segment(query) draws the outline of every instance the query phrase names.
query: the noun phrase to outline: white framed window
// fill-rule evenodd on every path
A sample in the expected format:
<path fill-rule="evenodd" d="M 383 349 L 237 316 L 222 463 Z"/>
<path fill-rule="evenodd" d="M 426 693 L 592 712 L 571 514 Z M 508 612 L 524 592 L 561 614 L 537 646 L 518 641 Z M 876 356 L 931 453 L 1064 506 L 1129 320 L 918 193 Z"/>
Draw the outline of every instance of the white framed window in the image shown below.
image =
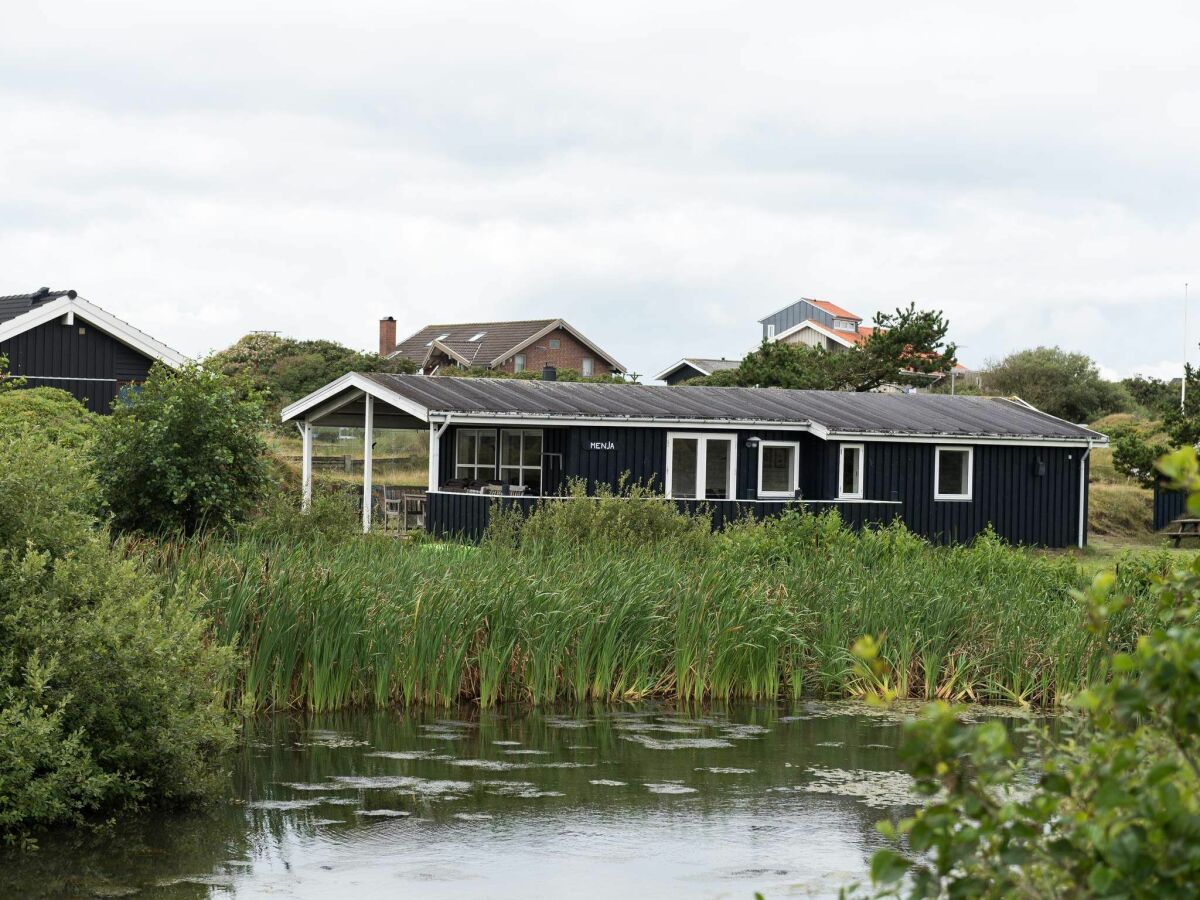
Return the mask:
<path fill-rule="evenodd" d="M 955 446 L 937 446 L 935 450 L 934 477 L 935 500 L 964 501 L 972 499 L 973 477 L 973 447 Z"/>
<path fill-rule="evenodd" d="M 496 431 L 491 429 L 459 429 L 456 433 L 456 445 L 455 474 L 456 478 L 472 481 L 488 481 L 496 478 L 497 447 Z"/>
<path fill-rule="evenodd" d="M 768 324 L 766 327 L 766 336 L 768 340 L 774 339 L 776 332 L 776 326 L 773 324 Z"/>
<path fill-rule="evenodd" d="M 514 372 L 523 372 L 526 368 L 526 355 L 523 353 L 519 353 L 514 356 Z"/>
<path fill-rule="evenodd" d="M 838 499 L 856 499 L 860 500 L 864 498 L 864 467 L 865 453 L 863 444 L 841 444 L 839 454 L 838 485 Z"/>
<path fill-rule="evenodd" d="M 543 432 L 537 429 L 501 429 L 500 436 L 499 472 L 501 482 L 511 486 L 515 485 L 524 486 L 530 494 L 541 495 L 542 482 Z"/>
<path fill-rule="evenodd" d="M 795 442 L 763 440 L 759 442 L 757 496 L 761 498 L 794 498 L 798 484 L 799 462 L 799 444 Z"/>
<path fill-rule="evenodd" d="M 594 362 L 592 358 L 584 357 L 581 362 L 581 375 L 584 377 L 592 377 L 594 373 Z"/>
<path fill-rule="evenodd" d="M 855 332 L 857 329 L 857 323 L 851 320 L 841 319 L 834 319 L 833 326 L 835 330 Z"/>
<path fill-rule="evenodd" d="M 684 499 L 707 499 L 716 500 L 733 499 L 735 491 L 736 435 L 686 432 L 669 432 L 667 436 L 666 488 L 668 497 Z"/>
<path fill-rule="evenodd" d="M 556 338 L 551 338 L 548 342 L 549 349 L 553 350 L 557 350 L 561 348 L 561 343 L 560 339 Z"/>

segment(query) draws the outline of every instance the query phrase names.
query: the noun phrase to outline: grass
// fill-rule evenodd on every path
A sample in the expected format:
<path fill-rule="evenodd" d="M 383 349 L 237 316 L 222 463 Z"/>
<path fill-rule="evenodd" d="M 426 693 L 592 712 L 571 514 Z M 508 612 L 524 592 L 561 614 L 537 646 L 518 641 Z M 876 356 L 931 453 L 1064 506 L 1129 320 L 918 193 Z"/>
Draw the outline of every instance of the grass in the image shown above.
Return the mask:
<path fill-rule="evenodd" d="M 879 688 L 864 677 L 848 650 L 862 634 L 877 636 L 894 685 L 907 697 L 1051 704 L 1060 702 L 1097 673 L 1101 649 L 1087 631 L 1085 611 L 1070 593 L 1084 582 L 1074 559 L 1009 548 L 989 536 L 968 547 L 936 548 L 898 527 L 854 536 L 833 516 L 793 516 L 763 524 L 742 524 L 718 535 L 659 504 L 601 501 L 595 504 L 550 504 L 523 526 L 499 516 L 492 537 L 480 547 L 332 537 L 322 533 L 280 539 L 250 530 L 233 541 L 192 541 L 164 548 L 157 564 L 182 588 L 203 593 L 220 639 L 234 643 L 245 662 L 229 695 L 248 709 L 303 707 L 325 711 L 353 705 L 482 703 L 665 697 L 688 701 L 718 698 L 770 700 L 782 695 L 834 697 L 869 694 Z M 1126 566 L 1121 579 L 1136 601 L 1118 617 L 1116 640 L 1128 646 L 1145 626 L 1149 578 L 1167 564 L 1162 557 L 1145 557 Z"/>

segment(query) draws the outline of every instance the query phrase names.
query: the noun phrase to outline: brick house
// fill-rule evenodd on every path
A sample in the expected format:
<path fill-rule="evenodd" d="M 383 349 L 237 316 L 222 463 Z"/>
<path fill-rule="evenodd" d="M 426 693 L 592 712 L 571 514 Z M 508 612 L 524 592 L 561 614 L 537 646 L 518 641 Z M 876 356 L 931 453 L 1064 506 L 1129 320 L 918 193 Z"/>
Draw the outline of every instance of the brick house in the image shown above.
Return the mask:
<path fill-rule="evenodd" d="M 399 356 L 412 360 L 423 374 L 434 374 L 444 367 L 482 368 L 512 373 L 541 371 L 544 366 L 573 370 L 586 377 L 626 373 L 623 365 L 562 319 L 551 319 L 430 325 L 401 341 L 396 340 L 396 320 L 389 316 L 379 322 L 379 352 L 381 356 Z"/>

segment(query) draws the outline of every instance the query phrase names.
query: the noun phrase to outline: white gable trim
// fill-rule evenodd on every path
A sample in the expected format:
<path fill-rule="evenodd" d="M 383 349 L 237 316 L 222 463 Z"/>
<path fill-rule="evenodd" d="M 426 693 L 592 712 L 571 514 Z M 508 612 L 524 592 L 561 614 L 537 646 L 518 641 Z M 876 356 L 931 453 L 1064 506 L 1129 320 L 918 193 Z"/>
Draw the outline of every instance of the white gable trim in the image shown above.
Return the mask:
<path fill-rule="evenodd" d="M 664 380 L 682 367 L 686 366 L 694 369 L 705 376 L 711 375 L 713 373 L 697 363 L 696 361 L 684 358 L 652 377 L 656 380 Z"/>
<path fill-rule="evenodd" d="M 424 365 L 428 364 L 430 358 L 433 354 L 433 350 L 439 350 L 451 358 L 459 362 L 466 367 L 470 367 L 474 364 L 468 359 L 440 340 L 435 340 L 431 342 L 429 354 L 427 353 Z"/>
<path fill-rule="evenodd" d="M 80 297 L 72 298 L 64 296 L 57 300 L 44 304 L 0 325 L 0 341 L 5 341 L 61 317 L 69 317 L 72 322 L 75 318 L 82 319 L 114 339 L 147 356 L 176 369 L 188 362 L 186 357 L 129 324 Z"/>
<path fill-rule="evenodd" d="M 316 411 L 314 417 L 326 415 L 362 395 L 371 396 L 422 421 L 429 422 L 429 409 L 387 388 L 362 374 L 351 372 L 284 408 L 281 415 L 281 421 L 285 422 L 295 419 L 306 419 L 305 413 Z M 348 389 L 353 392 L 344 404 L 334 399 Z"/>
<path fill-rule="evenodd" d="M 846 347 L 851 348 L 857 346 L 856 342 L 848 340 L 843 336 L 811 319 L 800 323 L 782 332 L 775 334 L 774 341 L 783 341 L 789 336 L 795 334 L 804 329 L 811 329 L 829 338 Z"/>

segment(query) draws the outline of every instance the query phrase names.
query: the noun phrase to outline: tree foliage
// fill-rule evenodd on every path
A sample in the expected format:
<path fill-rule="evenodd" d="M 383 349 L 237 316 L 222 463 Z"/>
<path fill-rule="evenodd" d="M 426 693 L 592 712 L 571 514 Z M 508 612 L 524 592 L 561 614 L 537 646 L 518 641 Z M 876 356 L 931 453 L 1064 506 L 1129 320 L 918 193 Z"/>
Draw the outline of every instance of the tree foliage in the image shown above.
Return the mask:
<path fill-rule="evenodd" d="M 1130 395 L 1134 402 L 1154 418 L 1161 418 L 1179 405 L 1180 387 L 1179 378 L 1170 381 L 1138 375 L 1123 379 L 1120 383 Z"/>
<path fill-rule="evenodd" d="M 944 341 L 950 325 L 940 312 L 917 310 L 914 303 L 907 308 L 875 316 L 875 330 L 862 343 L 843 351 L 833 351 L 776 341 L 764 341 L 760 347 L 745 358 L 737 369 L 721 371 L 688 383 L 715 386 L 752 386 L 823 390 L 872 391 L 886 384 L 928 384 L 927 375 L 946 372 L 955 364 L 956 345 Z"/>
<path fill-rule="evenodd" d="M 229 526 L 245 518 L 270 480 L 260 430 L 264 423 L 262 399 L 247 383 L 192 364 L 176 371 L 156 365 L 141 388 L 102 421 L 96 443 L 97 472 L 103 498 L 117 529 L 152 534 L 179 531 L 189 535 L 205 527 Z"/>
<path fill-rule="evenodd" d="M 971 727 L 948 704 L 932 704 L 907 728 L 902 753 L 928 803 L 896 827 L 881 823 L 884 833 L 908 843 L 876 853 L 870 872 L 880 895 L 917 897 L 1176 897 L 1200 895 L 1200 557 L 1163 579 L 1157 593 L 1157 619 L 1132 650 L 1105 654 L 1102 677 L 1073 701 L 1077 716 L 1067 718 L 1058 734 L 1033 728 L 1036 753 L 1018 753 L 1004 727 L 997 721 Z M 1103 639 L 1131 600 L 1113 591 L 1114 574 L 1100 574 L 1085 596 L 1092 630 Z M 1200 471 L 1195 450 L 1189 446 L 1164 459 L 1159 466 L 1176 485 L 1189 491 L 1192 511 L 1200 512 Z M 869 642 L 859 649 L 867 665 L 877 665 Z"/>
<path fill-rule="evenodd" d="M 390 358 L 357 351 L 330 340 L 299 340 L 266 333 L 250 333 L 229 347 L 213 354 L 205 361 L 206 366 L 225 375 L 245 377 L 264 398 L 268 411 L 272 413 L 351 371 L 372 372 L 411 373 L 417 369 L 412 361 L 400 357 Z"/>
<path fill-rule="evenodd" d="M 75 823 L 146 805 L 185 802 L 205 793 L 217 778 L 217 756 L 233 739 L 220 688 L 231 662 L 229 652 L 210 643 L 195 599 L 161 595 L 152 577 L 119 546 L 114 546 L 94 515 L 97 494 L 86 443 L 77 441 L 81 432 L 29 417 L 8 417 L 9 427 L 0 428 L 0 840 L 26 843 L 39 827 Z M 47 398 L 22 390 L 3 400 L 37 405 Z M 74 420 L 87 421 L 81 406 Z"/>
<path fill-rule="evenodd" d="M 1095 362 L 1085 354 L 1068 352 L 1056 347 L 1039 347 L 1012 353 L 983 372 L 983 384 L 988 393 L 1019 397 L 1044 412 L 1077 423 L 1090 422 L 1103 416 L 1128 409 L 1132 404 L 1132 399 L 1122 385 L 1102 379 Z"/>

